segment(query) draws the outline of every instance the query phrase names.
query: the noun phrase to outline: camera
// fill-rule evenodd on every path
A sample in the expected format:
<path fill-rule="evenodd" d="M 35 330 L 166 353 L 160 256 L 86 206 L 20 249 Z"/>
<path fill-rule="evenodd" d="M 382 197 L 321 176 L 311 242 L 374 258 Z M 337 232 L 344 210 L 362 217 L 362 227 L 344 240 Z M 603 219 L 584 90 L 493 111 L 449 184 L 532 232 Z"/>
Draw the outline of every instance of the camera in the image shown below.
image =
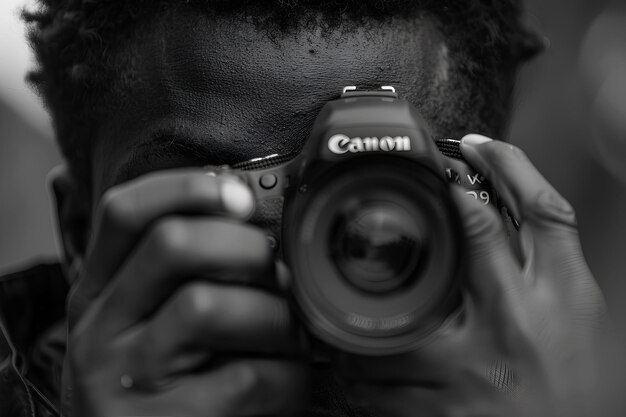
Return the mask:
<path fill-rule="evenodd" d="M 421 345 L 460 305 L 460 287 L 465 277 L 465 242 L 461 219 L 450 192 L 450 183 L 455 182 L 465 187 L 467 193 L 487 204 L 497 204 L 496 197 L 486 180 L 461 160 L 458 141 L 449 139 L 433 140 L 426 123 L 410 103 L 399 98 L 393 87 L 383 87 L 379 90 L 358 90 L 354 87 L 346 87 L 340 97 L 325 104 L 314 123 L 309 139 L 297 155 L 271 155 L 220 169 L 241 177 L 253 190 L 256 201 L 255 213 L 249 221 L 266 229 L 277 254 L 288 266 L 293 277 L 290 290 L 296 309 L 310 332 L 328 345 L 350 352 L 368 355 L 388 355 L 409 351 Z"/>

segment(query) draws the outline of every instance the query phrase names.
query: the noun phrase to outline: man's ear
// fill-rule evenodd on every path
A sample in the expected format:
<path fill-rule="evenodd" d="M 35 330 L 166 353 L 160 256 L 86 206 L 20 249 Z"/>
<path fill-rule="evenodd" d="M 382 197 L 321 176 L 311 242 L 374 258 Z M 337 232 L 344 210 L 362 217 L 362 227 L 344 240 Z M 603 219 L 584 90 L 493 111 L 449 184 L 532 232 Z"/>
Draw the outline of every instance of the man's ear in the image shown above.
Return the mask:
<path fill-rule="evenodd" d="M 85 190 L 80 187 L 76 179 L 66 165 L 62 164 L 54 168 L 48 176 L 48 182 L 55 201 L 58 228 L 58 232 L 63 251 L 66 276 L 70 282 L 74 281 L 81 266 L 87 249 L 90 220 L 90 206 L 88 197 Z"/>
<path fill-rule="evenodd" d="M 511 44 L 511 52 L 518 61 L 519 63 L 523 63 L 534 58 L 548 49 L 550 43 L 549 39 L 540 32 L 531 21 L 531 17 L 527 14 L 522 20 L 522 23 L 516 40 Z"/>

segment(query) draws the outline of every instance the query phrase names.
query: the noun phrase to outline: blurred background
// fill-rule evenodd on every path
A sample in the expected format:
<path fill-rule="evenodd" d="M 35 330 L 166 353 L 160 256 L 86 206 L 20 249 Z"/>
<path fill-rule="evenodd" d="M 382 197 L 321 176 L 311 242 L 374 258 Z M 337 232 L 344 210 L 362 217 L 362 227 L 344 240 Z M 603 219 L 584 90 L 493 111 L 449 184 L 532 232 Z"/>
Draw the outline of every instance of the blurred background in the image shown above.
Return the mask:
<path fill-rule="evenodd" d="M 33 1 L 17 0 L 0 0 L 0 270 L 0 274 L 10 271 L 35 258 L 55 257 L 57 252 L 52 219 L 52 212 L 46 185 L 46 176 L 50 169 L 61 161 L 54 144 L 49 121 L 43 108 L 35 94 L 29 90 L 24 80 L 25 73 L 33 64 L 25 37 L 25 29 L 19 18 L 20 9 L 25 5 L 32 5 Z"/>
<path fill-rule="evenodd" d="M 510 141 L 524 149 L 543 173 L 577 209 L 583 246 L 591 268 L 603 288 L 614 316 L 626 323 L 626 171 L 626 2 L 614 0 L 527 0 L 528 24 L 544 36 L 548 47 L 544 54 L 526 66 L 520 76 L 515 114 L 510 133 Z M 0 169 L 0 273 L 12 271 L 29 262 L 56 256 L 57 251 L 46 180 L 47 172 L 61 160 L 53 144 L 49 122 L 36 96 L 29 91 L 23 80 L 25 72 L 32 64 L 19 18 L 19 8 L 25 1 L 0 0 Z"/>

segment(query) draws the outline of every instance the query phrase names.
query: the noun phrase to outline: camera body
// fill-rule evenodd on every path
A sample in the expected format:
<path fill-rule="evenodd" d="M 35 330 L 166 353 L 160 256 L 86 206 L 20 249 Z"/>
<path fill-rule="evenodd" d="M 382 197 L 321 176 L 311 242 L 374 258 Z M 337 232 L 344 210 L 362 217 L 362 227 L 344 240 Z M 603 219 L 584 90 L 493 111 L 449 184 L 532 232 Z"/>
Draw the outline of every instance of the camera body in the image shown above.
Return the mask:
<path fill-rule="evenodd" d="M 309 138 L 301 152 L 294 156 L 271 155 L 223 169 L 242 178 L 253 190 L 256 200 L 255 213 L 250 221 L 266 229 L 279 258 L 285 261 L 293 277 L 290 289 L 294 303 L 308 329 L 319 339 L 342 350 L 365 355 L 386 355 L 406 352 L 420 346 L 460 305 L 460 286 L 465 276 L 465 241 L 460 217 L 450 192 L 451 181 L 465 186 L 468 193 L 484 202 L 496 204 L 495 195 L 485 180 L 459 159 L 444 156 L 432 138 L 426 123 L 411 104 L 398 98 L 392 87 L 374 91 L 360 91 L 347 87 L 339 98 L 325 104 L 315 122 Z M 457 141 L 439 140 L 441 150 L 460 158 Z"/>

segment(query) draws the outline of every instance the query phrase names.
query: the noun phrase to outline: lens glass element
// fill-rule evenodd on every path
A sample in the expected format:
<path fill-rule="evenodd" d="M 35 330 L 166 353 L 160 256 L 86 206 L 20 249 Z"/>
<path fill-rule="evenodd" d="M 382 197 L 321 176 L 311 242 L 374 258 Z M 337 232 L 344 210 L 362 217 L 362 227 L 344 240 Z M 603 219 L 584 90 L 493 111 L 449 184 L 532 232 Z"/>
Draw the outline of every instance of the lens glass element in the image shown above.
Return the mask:
<path fill-rule="evenodd" d="M 370 201 L 358 203 L 358 208 L 343 214 L 339 219 L 330 245 L 332 257 L 342 276 L 359 289 L 370 292 L 387 292 L 397 289 L 416 276 L 425 241 L 423 226 L 401 206 L 389 201 Z"/>

